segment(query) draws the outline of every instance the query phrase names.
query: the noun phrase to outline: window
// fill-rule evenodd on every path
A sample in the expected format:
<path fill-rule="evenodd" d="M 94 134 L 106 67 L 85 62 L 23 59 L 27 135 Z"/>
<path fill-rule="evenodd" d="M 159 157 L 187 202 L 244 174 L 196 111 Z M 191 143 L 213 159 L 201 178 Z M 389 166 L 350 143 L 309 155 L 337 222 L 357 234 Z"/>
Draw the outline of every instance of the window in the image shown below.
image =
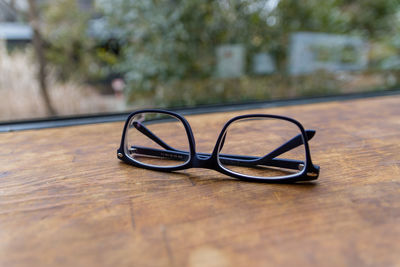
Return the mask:
<path fill-rule="evenodd" d="M 116 113 L 145 107 L 186 108 L 208 105 L 220 105 L 388 90 L 398 89 L 400 81 L 400 6 L 396 0 L 365 1 L 227 0 L 145 1 L 123 0 L 58 0 L 50 1 L 0 0 L 0 122 L 74 115 Z"/>

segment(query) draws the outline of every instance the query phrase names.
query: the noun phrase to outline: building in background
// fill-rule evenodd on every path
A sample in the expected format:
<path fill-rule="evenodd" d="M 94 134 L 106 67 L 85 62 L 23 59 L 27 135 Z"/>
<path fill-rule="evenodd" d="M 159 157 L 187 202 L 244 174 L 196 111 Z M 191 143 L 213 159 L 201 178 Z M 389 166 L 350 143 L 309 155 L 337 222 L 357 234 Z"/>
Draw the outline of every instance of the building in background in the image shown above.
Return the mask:
<path fill-rule="evenodd" d="M 31 27 L 27 22 L 26 19 L 22 18 L 21 14 L 28 14 L 28 2 L 25 0 L 0 0 L 0 40 L 5 41 L 8 48 L 12 48 L 26 45 L 27 43 L 31 42 L 33 34 Z M 93 11 L 95 4 L 95 0 L 75 0 L 81 10 L 85 12 L 89 12 Z M 36 0 L 37 3 L 40 4 L 50 1 L 48 0 Z"/>
<path fill-rule="evenodd" d="M 23 22 L 22 23 L 17 10 L 21 8 L 25 10 L 27 6 L 23 6 L 26 1 L 14 1 L 16 0 L 8 1 L 0 0 L 0 40 L 2 40 L 6 43 L 7 47 L 12 48 L 16 46 L 20 46 L 30 42 L 32 38 L 32 30 L 30 26 L 26 23 Z"/>

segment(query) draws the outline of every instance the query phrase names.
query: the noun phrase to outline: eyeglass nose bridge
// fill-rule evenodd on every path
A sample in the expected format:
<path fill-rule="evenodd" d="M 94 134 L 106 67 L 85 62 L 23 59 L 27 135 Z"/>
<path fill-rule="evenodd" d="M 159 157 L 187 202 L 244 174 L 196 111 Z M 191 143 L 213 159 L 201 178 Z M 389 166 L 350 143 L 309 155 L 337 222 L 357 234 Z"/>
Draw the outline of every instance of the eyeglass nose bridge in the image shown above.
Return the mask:
<path fill-rule="evenodd" d="M 204 155 L 198 154 L 196 153 L 193 158 L 192 165 L 192 166 L 196 168 L 215 169 L 217 165 L 216 155 L 212 154 L 213 155 Z"/>

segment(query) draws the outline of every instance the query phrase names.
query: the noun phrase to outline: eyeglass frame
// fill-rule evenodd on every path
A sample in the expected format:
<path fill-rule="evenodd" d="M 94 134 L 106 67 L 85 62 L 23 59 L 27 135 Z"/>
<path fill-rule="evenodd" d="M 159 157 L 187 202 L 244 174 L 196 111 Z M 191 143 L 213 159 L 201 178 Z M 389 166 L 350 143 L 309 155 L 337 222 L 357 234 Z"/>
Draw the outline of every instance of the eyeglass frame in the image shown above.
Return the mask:
<path fill-rule="evenodd" d="M 316 130 L 307 130 L 307 134 L 301 123 L 292 118 L 278 115 L 264 114 L 249 114 L 236 116 L 227 121 L 223 127 L 218 137 L 212 153 L 206 158 L 202 158 L 196 151 L 195 139 L 189 122 L 180 114 L 170 111 L 158 109 L 142 109 L 131 113 L 126 120 L 123 130 L 120 147 L 117 151 L 117 158 L 128 164 L 145 169 L 157 171 L 169 172 L 192 168 L 202 168 L 214 170 L 226 175 L 245 181 L 257 182 L 280 183 L 291 183 L 295 182 L 316 180 L 318 178 L 320 167 L 312 162 L 308 141 L 314 136 Z M 235 121 L 249 118 L 267 118 L 284 120 L 295 124 L 300 129 L 301 137 L 305 150 L 305 163 L 300 172 L 286 176 L 266 177 L 251 176 L 243 174 L 237 173 L 222 166 L 219 160 L 220 147 L 229 126 Z M 177 166 L 159 166 L 151 165 L 137 161 L 128 156 L 125 149 L 126 135 L 132 117 L 141 113 L 159 113 L 168 115 L 178 119 L 184 126 L 189 142 L 189 160 L 182 164 Z M 291 141 L 282 145 L 284 146 Z M 299 166 L 304 164 L 299 163 Z"/>

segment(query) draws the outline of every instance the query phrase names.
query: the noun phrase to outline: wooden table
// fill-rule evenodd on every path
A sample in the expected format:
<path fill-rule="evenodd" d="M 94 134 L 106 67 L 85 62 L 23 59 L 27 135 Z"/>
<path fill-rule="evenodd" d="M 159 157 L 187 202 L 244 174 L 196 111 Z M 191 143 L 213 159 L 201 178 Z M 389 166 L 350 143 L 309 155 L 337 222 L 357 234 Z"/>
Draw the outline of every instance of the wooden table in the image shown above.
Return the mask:
<path fill-rule="evenodd" d="M 5 133 L 0 134 L 0 266 L 254 266 L 400 266 L 400 95 L 356 100 L 274 108 L 256 111 L 291 116 L 301 121 L 306 128 L 317 129 L 317 134 L 310 143 L 314 163 L 321 166 L 320 178 L 316 182 L 301 184 L 263 184 L 238 181 L 213 171 L 200 169 L 170 174 L 138 169 L 120 162 L 116 158 L 123 122 Z M 204 152 L 212 148 L 202 136 L 206 125 L 215 127 L 215 138 L 227 118 L 254 110 L 189 116 L 198 144 Z"/>

